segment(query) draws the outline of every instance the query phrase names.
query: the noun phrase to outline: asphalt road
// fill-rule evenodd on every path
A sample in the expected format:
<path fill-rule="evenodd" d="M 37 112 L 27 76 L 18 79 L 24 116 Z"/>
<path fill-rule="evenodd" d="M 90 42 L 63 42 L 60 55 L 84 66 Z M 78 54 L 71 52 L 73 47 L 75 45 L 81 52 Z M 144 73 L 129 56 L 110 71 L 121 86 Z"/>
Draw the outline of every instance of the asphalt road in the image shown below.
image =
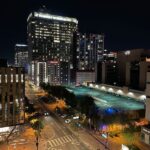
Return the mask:
<path fill-rule="evenodd" d="M 59 118 L 52 113 L 50 113 L 50 116 L 48 116 L 44 117 L 44 121 L 45 125 L 49 127 L 48 130 L 44 130 L 43 134 L 42 132 L 42 137 L 46 142 L 46 147 L 45 145 L 46 150 L 88 150 L 88 148 L 80 141 L 79 140 L 63 123 Z M 46 108 L 45 109 L 43 105 L 41 105 L 43 110 L 44 112 Z M 48 109 L 47 111 L 49 112 Z"/>

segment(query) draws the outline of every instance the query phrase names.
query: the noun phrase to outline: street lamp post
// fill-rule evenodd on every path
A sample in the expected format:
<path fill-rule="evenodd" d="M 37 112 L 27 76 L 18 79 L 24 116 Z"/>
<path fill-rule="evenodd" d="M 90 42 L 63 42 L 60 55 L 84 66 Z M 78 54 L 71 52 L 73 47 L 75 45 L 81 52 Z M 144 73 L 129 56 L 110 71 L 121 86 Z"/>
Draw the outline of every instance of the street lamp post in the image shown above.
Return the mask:
<path fill-rule="evenodd" d="M 7 138 L 7 150 L 9 150 L 9 140 Z"/>

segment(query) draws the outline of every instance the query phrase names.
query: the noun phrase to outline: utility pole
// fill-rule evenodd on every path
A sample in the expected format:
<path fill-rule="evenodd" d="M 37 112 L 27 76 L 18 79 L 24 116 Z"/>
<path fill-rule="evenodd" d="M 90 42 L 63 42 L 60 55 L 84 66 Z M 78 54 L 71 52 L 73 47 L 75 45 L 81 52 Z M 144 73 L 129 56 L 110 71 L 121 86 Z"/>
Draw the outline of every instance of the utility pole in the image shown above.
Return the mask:
<path fill-rule="evenodd" d="M 36 140 L 36 144 L 37 150 L 38 150 L 38 149 L 39 141 L 38 143 L 39 139 L 37 134 Z"/>
<path fill-rule="evenodd" d="M 9 138 L 13 132 L 16 128 L 16 126 L 14 126 L 14 127 L 6 138 L 7 144 L 7 150 L 9 150 Z"/>

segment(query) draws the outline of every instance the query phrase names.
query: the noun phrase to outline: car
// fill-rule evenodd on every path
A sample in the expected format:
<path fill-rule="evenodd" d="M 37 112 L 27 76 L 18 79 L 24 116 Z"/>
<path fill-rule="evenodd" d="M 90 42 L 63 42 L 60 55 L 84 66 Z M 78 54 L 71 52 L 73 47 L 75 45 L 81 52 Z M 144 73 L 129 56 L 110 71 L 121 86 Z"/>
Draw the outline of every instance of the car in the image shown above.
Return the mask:
<path fill-rule="evenodd" d="M 44 115 L 47 116 L 50 114 L 48 112 L 44 112 Z"/>
<path fill-rule="evenodd" d="M 67 117 L 67 114 L 64 114 L 60 117 L 64 118 Z"/>
<path fill-rule="evenodd" d="M 65 122 L 66 123 L 70 123 L 72 121 L 70 119 L 66 119 Z"/>

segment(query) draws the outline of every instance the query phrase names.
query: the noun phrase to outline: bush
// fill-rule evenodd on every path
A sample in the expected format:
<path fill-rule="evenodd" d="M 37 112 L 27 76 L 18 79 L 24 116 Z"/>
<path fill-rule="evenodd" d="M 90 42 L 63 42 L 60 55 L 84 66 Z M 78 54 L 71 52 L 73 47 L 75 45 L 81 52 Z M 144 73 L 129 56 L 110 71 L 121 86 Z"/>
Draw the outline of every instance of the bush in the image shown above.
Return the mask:
<path fill-rule="evenodd" d="M 130 145 L 128 146 L 130 150 L 141 150 L 135 145 Z"/>

